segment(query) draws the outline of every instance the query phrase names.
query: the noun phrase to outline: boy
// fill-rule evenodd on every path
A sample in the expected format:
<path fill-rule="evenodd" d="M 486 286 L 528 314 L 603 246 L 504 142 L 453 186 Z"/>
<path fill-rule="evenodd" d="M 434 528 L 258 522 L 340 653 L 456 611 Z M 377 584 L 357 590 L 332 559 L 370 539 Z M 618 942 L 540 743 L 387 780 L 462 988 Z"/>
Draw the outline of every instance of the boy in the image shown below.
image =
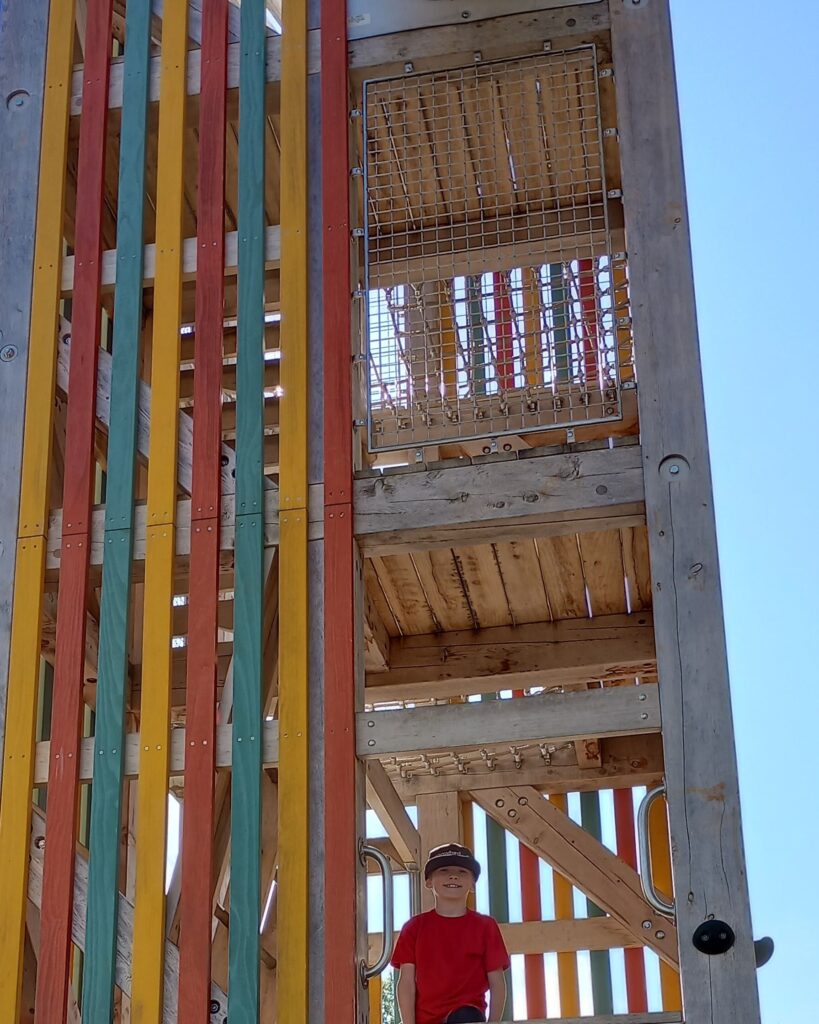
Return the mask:
<path fill-rule="evenodd" d="M 402 929 L 391 960 L 392 966 L 400 969 L 397 995 L 402 1024 L 463 1024 L 486 1021 L 486 991 L 490 992 L 489 1021 L 501 1021 L 506 995 L 504 972 L 511 963 L 498 926 L 493 918 L 467 909 L 467 899 L 480 874 L 480 866 L 468 848 L 452 843 L 432 849 L 424 869 L 425 884 L 435 895 L 435 909 L 414 916 Z"/>

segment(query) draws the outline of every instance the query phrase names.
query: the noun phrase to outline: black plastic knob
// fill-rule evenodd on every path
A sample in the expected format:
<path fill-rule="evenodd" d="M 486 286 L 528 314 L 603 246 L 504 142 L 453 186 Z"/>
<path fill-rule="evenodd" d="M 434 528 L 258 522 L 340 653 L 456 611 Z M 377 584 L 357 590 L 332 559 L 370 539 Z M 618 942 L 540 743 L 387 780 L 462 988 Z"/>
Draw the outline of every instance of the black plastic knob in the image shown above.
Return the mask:
<path fill-rule="evenodd" d="M 699 925 L 692 936 L 692 942 L 696 949 L 705 955 L 721 955 L 727 952 L 734 946 L 736 939 L 733 929 L 725 922 L 718 920 L 708 920 Z"/>

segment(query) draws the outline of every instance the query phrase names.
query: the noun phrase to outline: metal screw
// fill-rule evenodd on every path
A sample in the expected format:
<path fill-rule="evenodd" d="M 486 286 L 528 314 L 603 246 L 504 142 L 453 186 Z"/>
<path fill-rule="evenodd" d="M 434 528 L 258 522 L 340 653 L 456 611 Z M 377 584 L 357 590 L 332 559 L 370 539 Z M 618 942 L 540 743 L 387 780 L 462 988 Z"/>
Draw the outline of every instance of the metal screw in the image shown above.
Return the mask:
<path fill-rule="evenodd" d="M 647 920 L 643 920 L 642 925 L 643 929 L 647 930 L 651 930 L 652 926 L 652 925 L 651 921 Z"/>
<path fill-rule="evenodd" d="M 4 362 L 11 362 L 16 356 L 18 351 L 15 345 L 5 345 L 0 352 L 0 359 Z"/>
<path fill-rule="evenodd" d="M 649 717 L 647 713 L 642 713 L 640 716 L 641 720 L 647 720 L 648 718 Z"/>
<path fill-rule="evenodd" d="M 465 20 L 469 19 L 471 16 L 471 11 L 467 10 L 465 10 L 461 12 L 461 18 Z"/>
<path fill-rule="evenodd" d="M 672 475 L 678 475 L 680 471 L 680 467 L 677 465 L 673 465 L 669 467 L 669 473 Z"/>
<path fill-rule="evenodd" d="M 665 932 L 661 930 L 655 933 L 657 938 L 661 940 L 665 938 Z"/>
<path fill-rule="evenodd" d="M 638 696 L 638 700 L 640 701 L 644 701 L 648 698 L 647 697 L 645 693 L 640 693 Z"/>
<path fill-rule="evenodd" d="M 406 62 L 404 66 L 404 70 L 406 74 L 411 74 L 414 70 L 414 64 L 411 62 Z"/>

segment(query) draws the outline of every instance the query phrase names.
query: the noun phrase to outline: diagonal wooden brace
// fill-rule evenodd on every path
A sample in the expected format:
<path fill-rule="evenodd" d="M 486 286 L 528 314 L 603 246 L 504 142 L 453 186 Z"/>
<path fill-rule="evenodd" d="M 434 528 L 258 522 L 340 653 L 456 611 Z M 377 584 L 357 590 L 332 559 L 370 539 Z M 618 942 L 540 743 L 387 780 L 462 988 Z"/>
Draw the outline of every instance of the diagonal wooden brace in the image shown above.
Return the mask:
<path fill-rule="evenodd" d="M 543 859 L 628 930 L 635 939 L 649 947 L 668 964 L 678 970 L 679 960 L 676 928 L 673 922 L 657 914 L 644 899 L 639 876 L 635 871 L 531 787 L 476 790 L 471 796 L 490 816 Z"/>

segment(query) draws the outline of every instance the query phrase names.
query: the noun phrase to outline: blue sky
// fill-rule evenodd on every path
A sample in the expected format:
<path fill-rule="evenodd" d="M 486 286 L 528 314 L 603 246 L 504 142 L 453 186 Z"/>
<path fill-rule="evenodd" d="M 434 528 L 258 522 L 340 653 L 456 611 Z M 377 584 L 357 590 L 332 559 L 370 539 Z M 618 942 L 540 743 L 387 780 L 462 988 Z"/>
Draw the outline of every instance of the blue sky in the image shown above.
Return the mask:
<path fill-rule="evenodd" d="M 755 932 L 772 934 L 778 944 L 774 960 L 759 973 L 764 1024 L 785 1024 L 817 1018 L 813 978 L 819 962 L 819 941 L 813 919 L 819 902 L 816 852 L 819 842 L 813 727 L 819 719 L 815 644 L 819 561 L 816 527 L 817 471 L 817 380 L 819 341 L 814 315 L 815 244 L 819 233 L 816 61 L 819 8 L 806 0 L 780 5 L 760 0 L 672 0 L 705 391 L 712 459 L 747 860 Z"/>

